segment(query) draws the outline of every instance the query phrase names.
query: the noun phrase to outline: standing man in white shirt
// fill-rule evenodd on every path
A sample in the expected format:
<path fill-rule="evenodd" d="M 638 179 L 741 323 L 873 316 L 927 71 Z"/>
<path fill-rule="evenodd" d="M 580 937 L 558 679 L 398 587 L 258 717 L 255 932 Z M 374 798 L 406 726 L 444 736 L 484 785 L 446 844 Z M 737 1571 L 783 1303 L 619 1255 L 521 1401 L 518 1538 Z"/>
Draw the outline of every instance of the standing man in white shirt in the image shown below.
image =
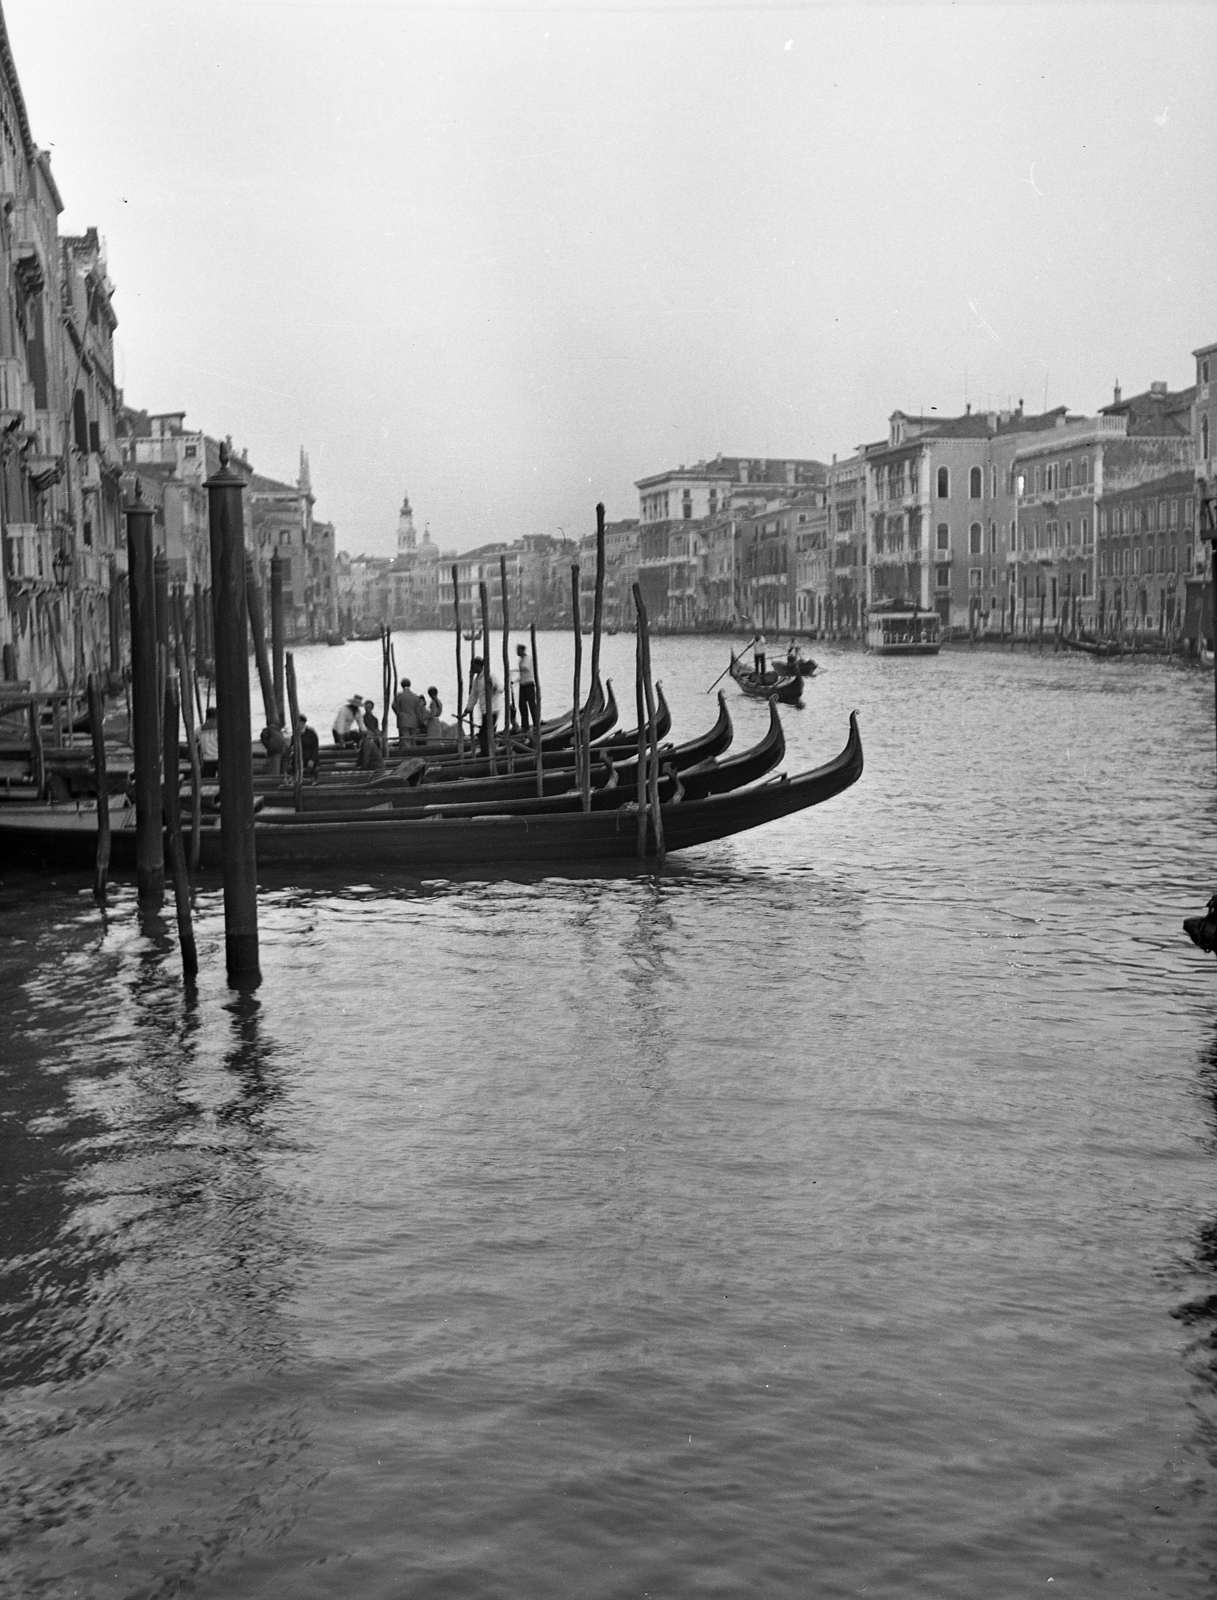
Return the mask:
<path fill-rule="evenodd" d="M 517 645 L 518 694 L 517 699 L 521 733 L 528 732 L 530 725 L 538 721 L 535 673 L 531 657 L 525 645 L 521 643 Z"/>

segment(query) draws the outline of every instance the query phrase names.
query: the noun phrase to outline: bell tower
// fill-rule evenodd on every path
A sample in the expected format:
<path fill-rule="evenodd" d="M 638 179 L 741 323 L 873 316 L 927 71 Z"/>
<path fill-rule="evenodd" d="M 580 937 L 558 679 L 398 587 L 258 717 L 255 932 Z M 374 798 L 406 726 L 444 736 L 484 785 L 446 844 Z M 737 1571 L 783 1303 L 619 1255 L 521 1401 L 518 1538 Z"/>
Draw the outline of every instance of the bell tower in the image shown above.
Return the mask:
<path fill-rule="evenodd" d="M 416 547 L 416 535 L 412 510 L 407 493 L 404 497 L 399 516 L 397 532 L 397 555 L 412 553 Z"/>

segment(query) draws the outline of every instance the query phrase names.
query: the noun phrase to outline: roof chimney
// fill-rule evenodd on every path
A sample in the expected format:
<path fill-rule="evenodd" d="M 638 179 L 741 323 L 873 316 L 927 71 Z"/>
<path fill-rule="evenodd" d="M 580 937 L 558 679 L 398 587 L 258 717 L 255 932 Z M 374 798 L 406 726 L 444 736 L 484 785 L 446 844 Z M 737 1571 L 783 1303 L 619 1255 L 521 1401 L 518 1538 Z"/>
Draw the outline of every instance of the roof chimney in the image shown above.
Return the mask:
<path fill-rule="evenodd" d="M 1154 396 L 1163 397 L 1167 396 L 1168 390 L 1166 381 L 1153 381 L 1150 386 L 1150 391 Z"/>
<path fill-rule="evenodd" d="M 1118 406 L 1121 402 L 1121 389 L 1118 380 L 1114 387 L 1114 397 L 1113 404 Z"/>

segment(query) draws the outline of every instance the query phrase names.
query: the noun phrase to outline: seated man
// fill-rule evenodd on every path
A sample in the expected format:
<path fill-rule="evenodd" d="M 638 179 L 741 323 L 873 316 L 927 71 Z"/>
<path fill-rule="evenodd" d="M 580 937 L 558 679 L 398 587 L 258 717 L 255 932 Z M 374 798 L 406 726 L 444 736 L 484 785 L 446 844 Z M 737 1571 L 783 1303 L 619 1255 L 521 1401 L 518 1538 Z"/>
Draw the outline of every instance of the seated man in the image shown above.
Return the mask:
<path fill-rule="evenodd" d="M 302 715 L 300 719 L 301 725 L 301 735 L 300 733 L 303 776 L 319 777 L 320 763 L 320 743 L 316 730 L 307 722 L 307 718 Z"/>
<path fill-rule="evenodd" d="M 360 696 L 354 695 L 338 710 L 333 723 L 333 733 L 334 743 L 339 746 L 359 747 L 364 736 L 363 704 Z"/>

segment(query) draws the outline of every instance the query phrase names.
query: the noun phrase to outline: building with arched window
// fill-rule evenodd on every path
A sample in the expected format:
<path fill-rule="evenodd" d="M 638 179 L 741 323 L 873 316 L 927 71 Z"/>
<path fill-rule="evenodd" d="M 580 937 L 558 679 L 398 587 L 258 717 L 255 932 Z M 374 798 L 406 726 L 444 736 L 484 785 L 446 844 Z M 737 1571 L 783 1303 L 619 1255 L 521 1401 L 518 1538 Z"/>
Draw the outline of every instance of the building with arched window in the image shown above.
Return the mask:
<path fill-rule="evenodd" d="M 0 429 L 4 458 L 0 489 L 3 535 L 0 545 L 0 654 L 4 682 L 46 690 L 61 687 L 60 666 L 76 693 L 84 694 L 84 663 L 106 665 L 115 676 L 125 663 L 122 590 L 127 558 L 120 485 L 122 465 L 116 437 L 119 392 L 115 383 L 113 290 L 97 230 L 66 238 L 57 233 L 63 205 L 47 153 L 35 145 L 4 22 L 0 13 L 0 190 L 4 197 L 0 236 Z"/>
<path fill-rule="evenodd" d="M 867 447 L 867 513 L 870 531 L 869 601 L 894 599 L 936 610 L 945 630 L 999 625 L 1006 613 L 1009 587 L 1006 530 L 1016 525 L 1016 488 L 1012 472 L 1013 453 L 1025 437 L 1053 429 L 1067 416 L 1063 408 L 1037 416 L 1022 411 L 974 412 L 969 408 L 957 418 L 893 413 L 887 443 Z"/>

